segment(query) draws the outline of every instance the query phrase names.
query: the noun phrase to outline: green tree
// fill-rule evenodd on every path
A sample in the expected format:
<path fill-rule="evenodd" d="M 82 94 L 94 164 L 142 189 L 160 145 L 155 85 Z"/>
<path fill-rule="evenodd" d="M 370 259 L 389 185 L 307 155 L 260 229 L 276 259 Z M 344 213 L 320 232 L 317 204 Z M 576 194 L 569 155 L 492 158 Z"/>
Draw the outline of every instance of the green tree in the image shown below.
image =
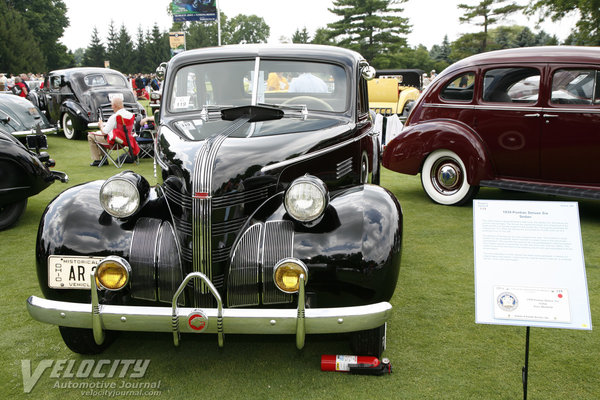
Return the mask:
<path fill-rule="evenodd" d="M 386 55 L 396 53 L 407 44 L 406 36 L 410 31 L 409 19 L 398 16 L 405 10 L 395 5 L 406 2 L 406 0 L 333 0 L 333 7 L 328 10 L 342 18 L 328 25 L 330 32 L 329 39 L 334 39 L 339 46 L 349 48 L 357 51 L 375 66 L 378 67 L 375 58 L 383 62 Z"/>
<path fill-rule="evenodd" d="M 197 22 L 191 22 L 188 27 L 180 27 L 179 30 L 183 29 L 186 33 L 186 48 L 189 49 L 217 46 L 218 44 L 218 28 L 216 22 L 204 22 L 201 21 Z M 227 18 L 225 14 L 221 12 L 220 15 L 220 22 L 222 27 L 227 26 Z"/>
<path fill-rule="evenodd" d="M 481 46 L 479 52 L 484 52 L 488 50 L 487 46 L 488 38 L 488 30 L 490 26 L 495 24 L 508 17 L 509 15 L 525 8 L 525 6 L 519 6 L 514 2 L 504 5 L 507 0 L 482 0 L 476 5 L 459 4 L 458 7 L 464 10 L 465 12 L 463 16 L 458 19 L 462 23 L 472 23 L 475 25 L 483 27 L 483 31 L 481 35 Z"/>
<path fill-rule="evenodd" d="M 49 69 L 55 69 L 64 67 L 73 62 L 72 54 L 69 56 L 68 49 L 58 41 L 63 35 L 65 28 L 69 26 L 69 20 L 67 16 L 67 8 L 65 4 L 62 0 L 5 0 L 9 7 L 20 13 L 26 23 L 18 26 L 28 26 L 31 30 L 37 44 L 43 55 L 45 66 Z M 27 41 L 27 46 L 31 45 L 32 41 Z"/>
<path fill-rule="evenodd" d="M 148 40 L 148 48 L 149 60 L 151 67 L 151 69 L 153 72 L 160 63 L 168 61 L 170 58 L 170 53 L 168 33 L 164 32 L 161 32 L 156 22 L 153 26 L 150 36 Z"/>
<path fill-rule="evenodd" d="M 291 39 L 293 44 L 294 43 L 309 43 L 310 38 L 307 30 L 305 26 L 301 32 L 298 28 L 297 28 Z"/>
<path fill-rule="evenodd" d="M 78 48 L 73 52 L 74 62 L 74 66 L 76 67 L 80 67 L 82 66 L 84 61 L 85 49 L 83 48 Z"/>
<path fill-rule="evenodd" d="M 146 73 L 151 71 L 150 64 L 148 48 L 148 44 L 149 32 L 145 35 L 141 26 L 139 26 L 137 33 L 137 41 L 135 46 L 134 55 L 135 61 L 136 71 L 141 72 L 146 72 Z"/>
<path fill-rule="evenodd" d="M 90 67 L 104 67 L 104 61 L 107 60 L 106 50 L 99 37 L 97 28 L 94 26 L 91 39 L 90 44 L 85 50 L 82 65 Z"/>
<path fill-rule="evenodd" d="M 528 47 L 535 46 L 537 45 L 536 38 L 534 34 L 528 27 L 524 27 L 521 32 L 517 35 L 516 42 L 517 47 Z"/>
<path fill-rule="evenodd" d="M 15 74 L 27 72 L 45 72 L 45 64 L 43 56 L 37 44 L 34 34 L 29 28 L 22 14 L 11 7 L 4 1 L 0 1 L 0 30 L 0 71 Z"/>
<path fill-rule="evenodd" d="M 222 24 L 222 44 L 229 44 L 254 43 L 266 43 L 270 34 L 270 28 L 266 23 L 263 18 L 255 15 L 247 15 L 239 14 L 226 23 L 224 27 Z"/>
<path fill-rule="evenodd" d="M 569 36 L 568 40 L 569 44 L 585 45 L 596 46 L 600 45 L 600 1 L 596 0 L 532 0 L 527 12 L 530 14 L 538 13 L 540 21 L 550 17 L 552 21 L 557 21 L 562 19 L 569 14 L 578 14 L 579 19 L 576 23 L 576 30 Z"/>
<path fill-rule="evenodd" d="M 111 60 L 111 68 L 115 69 L 123 73 L 134 73 L 138 72 L 136 63 L 134 61 L 134 53 L 132 40 L 124 25 L 121 25 Z"/>
<path fill-rule="evenodd" d="M 443 41 L 441 45 L 433 45 L 429 53 L 431 58 L 436 61 L 443 61 L 447 63 L 450 61 L 450 57 L 451 49 L 449 40 L 447 35 L 445 35 Z"/>
<path fill-rule="evenodd" d="M 114 21 L 111 19 L 108 32 L 106 48 L 106 55 L 107 59 L 111 62 L 111 68 L 112 66 L 113 56 L 115 51 L 118 39 L 118 34 L 114 25 Z"/>
<path fill-rule="evenodd" d="M 325 28 L 318 28 L 315 33 L 314 37 L 310 43 L 315 44 L 330 45 L 334 45 L 336 44 L 334 40 L 332 40 L 331 35 L 329 30 Z"/>

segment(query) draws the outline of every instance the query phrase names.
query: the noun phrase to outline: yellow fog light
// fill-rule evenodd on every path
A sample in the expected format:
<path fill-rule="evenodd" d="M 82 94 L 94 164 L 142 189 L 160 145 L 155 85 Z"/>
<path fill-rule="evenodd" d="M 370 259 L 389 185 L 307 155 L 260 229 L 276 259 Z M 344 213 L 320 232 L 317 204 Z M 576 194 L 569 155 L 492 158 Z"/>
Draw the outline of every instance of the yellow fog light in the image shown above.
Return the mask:
<path fill-rule="evenodd" d="M 305 284 L 308 280 L 308 268 L 298 259 L 289 258 L 280 261 L 274 268 L 274 281 L 277 287 L 282 291 L 286 293 L 294 293 L 298 292 L 300 283 L 300 275 L 303 274 Z"/>
<path fill-rule="evenodd" d="M 114 291 L 122 289 L 128 282 L 131 268 L 127 261 L 120 257 L 110 256 L 103 260 L 96 268 L 96 283 L 98 287 L 108 290 Z"/>

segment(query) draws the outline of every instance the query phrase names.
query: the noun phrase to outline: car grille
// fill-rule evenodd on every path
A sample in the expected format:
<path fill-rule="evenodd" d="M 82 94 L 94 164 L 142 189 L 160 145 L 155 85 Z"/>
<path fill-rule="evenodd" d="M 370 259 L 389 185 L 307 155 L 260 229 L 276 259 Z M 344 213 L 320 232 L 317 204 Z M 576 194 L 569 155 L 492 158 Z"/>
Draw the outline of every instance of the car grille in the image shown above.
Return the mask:
<path fill-rule="evenodd" d="M 109 119 L 112 114 L 114 114 L 110 103 L 106 103 L 101 105 L 98 110 L 98 115 L 100 119 L 105 122 Z M 129 103 L 124 103 L 124 108 L 128 111 L 134 114 L 137 114 L 138 110 L 135 104 Z"/>

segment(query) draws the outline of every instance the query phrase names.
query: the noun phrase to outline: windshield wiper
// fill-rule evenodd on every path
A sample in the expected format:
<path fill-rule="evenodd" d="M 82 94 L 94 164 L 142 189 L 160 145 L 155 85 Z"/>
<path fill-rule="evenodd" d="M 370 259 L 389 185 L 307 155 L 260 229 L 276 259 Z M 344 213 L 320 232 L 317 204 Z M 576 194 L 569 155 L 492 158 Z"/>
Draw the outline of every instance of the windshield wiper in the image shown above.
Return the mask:
<path fill-rule="evenodd" d="M 285 117 L 298 118 L 306 120 L 308 116 L 308 110 L 306 105 L 304 104 L 291 105 L 279 104 L 262 103 L 258 103 L 259 106 L 271 107 L 275 107 L 282 110 L 285 110 Z"/>

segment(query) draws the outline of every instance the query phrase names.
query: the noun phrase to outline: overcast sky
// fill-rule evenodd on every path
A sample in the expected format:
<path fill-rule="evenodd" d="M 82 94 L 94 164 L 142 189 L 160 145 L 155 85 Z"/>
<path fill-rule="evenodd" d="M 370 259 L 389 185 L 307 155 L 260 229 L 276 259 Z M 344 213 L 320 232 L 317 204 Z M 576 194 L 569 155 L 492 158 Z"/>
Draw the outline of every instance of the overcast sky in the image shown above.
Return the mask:
<path fill-rule="evenodd" d="M 97 28 L 101 39 L 105 43 L 109 25 L 112 18 L 117 31 L 123 23 L 135 42 L 139 25 L 145 32 L 157 23 L 162 31 L 168 31 L 172 23 L 172 18 L 166 12 L 170 0 L 63 0 L 68 9 L 67 15 L 71 24 L 65 31 L 62 41 L 69 49 L 85 48 L 89 45 L 93 28 Z M 239 14 L 256 15 L 263 18 L 272 30 L 269 42 L 278 43 L 281 36 L 291 37 L 296 30 L 306 27 L 312 37 L 317 28 L 321 28 L 338 19 L 336 15 L 327 10 L 332 7 L 332 0 L 218 0 L 220 9 L 230 18 Z M 481 0 L 410 0 L 401 5 L 405 10 L 402 16 L 409 18 L 412 25 L 412 32 L 408 37 L 409 46 L 413 47 L 423 43 L 429 50 L 432 45 L 441 43 L 446 34 L 451 42 L 463 34 L 477 31 L 481 28 L 459 23 L 460 12 L 455 6 L 460 3 L 477 4 Z M 574 26 L 573 17 L 561 23 L 547 23 L 541 26 L 547 33 L 556 34 L 562 41 Z M 525 25 L 536 31 L 535 22 L 522 15 L 516 15 L 504 24 L 518 24 Z M 529 0 L 516 0 L 520 4 L 527 4 Z"/>

